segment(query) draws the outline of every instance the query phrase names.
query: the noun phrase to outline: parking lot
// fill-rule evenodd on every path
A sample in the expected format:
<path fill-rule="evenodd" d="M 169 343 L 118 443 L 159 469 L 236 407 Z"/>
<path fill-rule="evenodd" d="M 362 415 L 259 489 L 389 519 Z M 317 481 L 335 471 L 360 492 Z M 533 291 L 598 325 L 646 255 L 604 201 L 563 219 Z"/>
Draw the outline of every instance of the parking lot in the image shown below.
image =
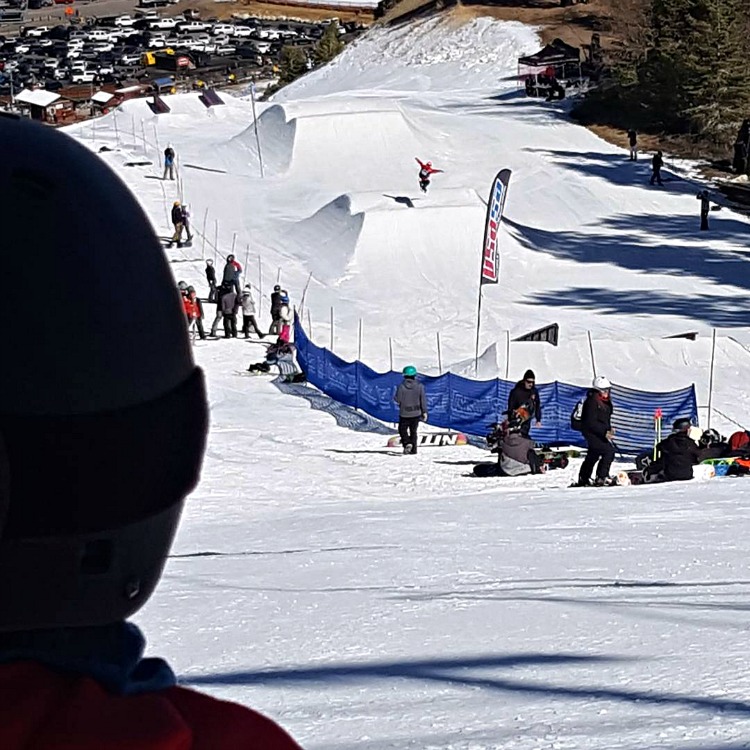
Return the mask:
<path fill-rule="evenodd" d="M 314 65 L 312 51 L 332 21 L 314 22 L 264 19 L 243 14 L 225 21 L 214 17 L 202 18 L 197 8 L 181 12 L 174 6 L 156 9 L 140 7 L 130 13 L 104 17 L 69 16 L 67 21 L 20 26 L 17 32 L 0 34 L 0 97 L 10 98 L 22 89 L 43 88 L 54 93 L 74 85 L 113 88 L 144 84 L 171 76 L 177 89 L 236 84 L 249 79 L 274 78 L 284 46 L 297 46 L 306 52 L 309 69 Z M 350 22 L 337 27 L 337 32 L 345 42 L 355 38 L 365 27 L 360 23 Z"/>

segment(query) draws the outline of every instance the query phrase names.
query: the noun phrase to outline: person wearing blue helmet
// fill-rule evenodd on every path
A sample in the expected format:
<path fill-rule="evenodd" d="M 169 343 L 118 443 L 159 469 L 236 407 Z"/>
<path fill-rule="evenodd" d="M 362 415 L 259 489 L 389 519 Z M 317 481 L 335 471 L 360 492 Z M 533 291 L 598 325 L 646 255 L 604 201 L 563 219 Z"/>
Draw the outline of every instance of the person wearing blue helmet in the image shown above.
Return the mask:
<path fill-rule="evenodd" d="M 427 412 L 426 397 L 423 384 L 416 379 L 417 369 L 413 365 L 405 366 L 402 372 L 404 379 L 397 389 L 394 398 L 399 407 L 399 433 L 405 454 L 417 454 L 418 438 L 417 432 L 420 420 L 427 420 Z"/>

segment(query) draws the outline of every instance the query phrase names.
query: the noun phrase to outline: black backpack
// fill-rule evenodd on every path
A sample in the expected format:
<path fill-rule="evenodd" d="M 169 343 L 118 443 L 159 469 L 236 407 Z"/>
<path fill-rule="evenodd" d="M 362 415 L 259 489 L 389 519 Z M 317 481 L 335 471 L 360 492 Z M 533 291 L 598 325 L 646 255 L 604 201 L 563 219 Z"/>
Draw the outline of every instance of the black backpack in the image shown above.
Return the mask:
<path fill-rule="evenodd" d="M 580 432 L 582 431 L 582 416 L 584 401 L 582 398 L 576 404 L 570 416 L 570 421 L 571 429 Z"/>

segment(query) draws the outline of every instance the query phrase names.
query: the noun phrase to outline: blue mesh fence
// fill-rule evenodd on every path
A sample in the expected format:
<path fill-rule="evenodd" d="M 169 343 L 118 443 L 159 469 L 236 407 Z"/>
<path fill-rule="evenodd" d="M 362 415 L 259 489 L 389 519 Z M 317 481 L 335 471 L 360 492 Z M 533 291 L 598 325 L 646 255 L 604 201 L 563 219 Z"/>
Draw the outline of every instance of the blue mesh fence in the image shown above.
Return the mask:
<path fill-rule="evenodd" d="M 357 408 L 382 421 L 394 423 L 398 421 L 398 409 L 392 398 L 402 377 L 398 372 L 378 373 L 361 362 L 349 363 L 309 340 L 298 318 L 294 321 L 298 362 L 306 374 L 309 382 L 336 401 Z M 449 373 L 438 377 L 418 376 L 425 386 L 429 415 L 429 425 L 484 436 L 490 423 L 502 419 L 513 382 L 499 379 L 483 381 L 472 380 Z M 666 433 L 673 421 L 679 417 L 689 417 L 697 425 L 697 404 L 694 386 L 667 392 L 640 391 L 613 384 L 611 392 L 616 445 L 621 452 L 631 455 L 653 444 L 654 436 L 654 416 L 657 409 L 661 409 Z M 587 388 L 556 381 L 538 385 L 543 412 L 542 427 L 532 426 L 531 437 L 539 444 L 586 446 L 582 434 L 570 428 L 570 416 L 578 400 L 585 397 Z"/>

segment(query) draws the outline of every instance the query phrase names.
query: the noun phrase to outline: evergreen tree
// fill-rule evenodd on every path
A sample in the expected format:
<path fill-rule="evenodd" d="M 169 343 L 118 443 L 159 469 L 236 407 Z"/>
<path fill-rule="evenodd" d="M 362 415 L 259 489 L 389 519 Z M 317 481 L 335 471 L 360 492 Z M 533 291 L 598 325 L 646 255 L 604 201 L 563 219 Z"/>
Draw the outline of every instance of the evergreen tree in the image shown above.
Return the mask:
<path fill-rule="evenodd" d="M 684 85 L 685 99 L 684 113 L 690 122 L 692 131 L 699 133 L 718 144 L 727 145 L 733 143 L 739 125 L 750 113 L 750 76 L 747 71 L 750 57 L 750 43 L 747 35 L 749 14 L 747 0 L 693 0 L 691 12 L 688 17 L 692 44 L 684 51 L 684 64 L 688 74 Z"/>
<path fill-rule="evenodd" d="M 339 28 L 338 23 L 334 20 L 329 24 L 320 40 L 315 47 L 313 54 L 313 58 L 316 64 L 322 65 L 334 59 L 343 49 L 345 45 L 339 38 Z"/>
<path fill-rule="evenodd" d="M 307 72 L 307 55 L 305 51 L 299 47 L 286 46 L 282 48 L 280 59 L 280 71 L 279 82 L 280 86 L 290 83 Z"/>

